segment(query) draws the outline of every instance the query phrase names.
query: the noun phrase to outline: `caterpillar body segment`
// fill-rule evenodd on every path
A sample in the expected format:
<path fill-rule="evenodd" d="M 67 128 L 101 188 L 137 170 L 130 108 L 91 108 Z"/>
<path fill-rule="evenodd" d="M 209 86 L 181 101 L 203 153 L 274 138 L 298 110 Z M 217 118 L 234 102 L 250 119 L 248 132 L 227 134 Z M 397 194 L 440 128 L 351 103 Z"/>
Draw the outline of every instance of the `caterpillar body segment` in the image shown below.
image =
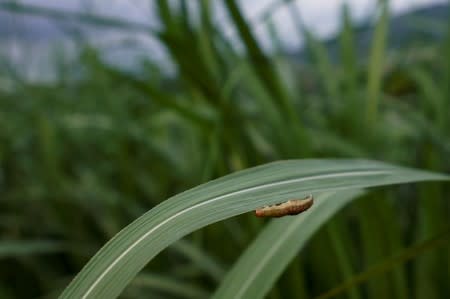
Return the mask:
<path fill-rule="evenodd" d="M 313 205 L 314 201 L 313 196 L 309 194 L 309 196 L 303 199 L 297 199 L 291 200 L 281 203 L 262 207 L 255 210 L 255 215 L 258 217 L 282 217 L 288 215 L 296 215 L 305 211 Z"/>

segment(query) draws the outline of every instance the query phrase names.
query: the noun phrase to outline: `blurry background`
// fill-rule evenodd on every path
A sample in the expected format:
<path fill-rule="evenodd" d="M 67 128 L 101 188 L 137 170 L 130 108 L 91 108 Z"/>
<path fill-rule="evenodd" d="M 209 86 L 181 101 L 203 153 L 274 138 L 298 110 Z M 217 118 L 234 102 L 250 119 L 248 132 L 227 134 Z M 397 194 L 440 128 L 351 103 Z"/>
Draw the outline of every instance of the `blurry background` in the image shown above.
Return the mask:
<path fill-rule="evenodd" d="M 189 188 L 234 171 L 280 159 L 335 157 L 377 159 L 419 168 L 450 173 L 450 7 L 448 1 L 291 1 L 287 0 L 247 1 L 185 1 L 0 1 L 0 298 L 55 298 L 94 253 L 120 229 L 164 199 Z M 267 298 L 312 298 L 405 249 L 439 234 L 450 226 L 449 188 L 445 184 L 428 183 L 375 190 L 335 216 L 314 238 L 285 272 Z M 206 298 L 265 223 L 251 215 L 243 215 L 209 226 L 177 243 L 154 259 L 126 290 L 122 298 Z M 373 276 L 343 294 L 340 298 L 450 298 L 450 251 L 447 247 L 433 248 L 406 263 L 395 265 L 387 275 Z"/>

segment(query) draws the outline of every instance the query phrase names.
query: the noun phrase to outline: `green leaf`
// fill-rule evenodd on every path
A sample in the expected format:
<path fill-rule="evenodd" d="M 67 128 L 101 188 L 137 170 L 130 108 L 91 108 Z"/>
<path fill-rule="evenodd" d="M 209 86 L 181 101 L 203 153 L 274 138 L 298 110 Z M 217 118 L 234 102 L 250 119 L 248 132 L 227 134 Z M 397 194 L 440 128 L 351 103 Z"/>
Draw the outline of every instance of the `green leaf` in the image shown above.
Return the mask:
<path fill-rule="evenodd" d="M 158 274 L 152 273 L 141 273 L 130 283 L 130 287 L 135 288 L 147 289 L 177 296 L 183 298 L 192 298 L 196 299 L 203 298 L 207 298 L 208 294 L 205 290 L 189 284 L 180 280 Z"/>
<path fill-rule="evenodd" d="M 33 255 L 44 254 L 49 254 L 58 253 L 64 251 L 64 247 L 62 243 L 54 241 L 46 240 L 2 240 L 0 243 L 0 259 L 5 258 L 16 257 L 20 257 Z"/>
<path fill-rule="evenodd" d="M 378 113 L 379 99 L 381 96 L 381 85 L 386 48 L 386 42 L 388 33 L 389 21 L 389 17 L 388 4 L 386 0 L 380 0 L 380 6 L 381 14 L 376 26 L 375 29 L 372 46 L 369 59 L 367 91 L 367 120 L 369 124 L 373 124 L 378 119 Z"/>
<path fill-rule="evenodd" d="M 239 6 L 235 0 L 227 0 L 223 2 L 235 26 L 244 45 L 253 69 L 267 90 L 269 94 L 271 94 L 273 99 L 279 101 L 280 109 L 288 116 L 294 119 L 298 119 L 298 115 L 293 113 L 294 109 L 288 93 L 278 73 L 272 64 L 271 60 L 264 53 L 252 31 L 251 27 L 245 18 Z"/>
<path fill-rule="evenodd" d="M 334 214 L 352 200 L 362 193 L 361 191 L 348 190 L 336 193 L 330 192 L 321 194 L 315 198 L 315 202 L 312 208 L 300 216 L 296 217 L 287 217 L 279 219 L 275 219 L 261 232 L 257 238 L 248 248 L 238 261 L 229 272 L 212 298 L 216 299 L 227 298 L 232 298 L 236 299 L 243 298 L 263 298 L 272 287 L 276 280 L 282 273 L 285 268 L 314 233 Z"/>
<path fill-rule="evenodd" d="M 447 245 L 450 235 L 450 230 L 448 229 L 443 232 L 425 241 L 413 246 L 404 249 L 399 253 L 391 257 L 383 259 L 383 260 L 371 266 L 362 272 L 332 289 L 316 297 L 315 299 L 325 299 L 334 297 L 345 291 L 354 287 L 357 285 L 367 281 L 377 275 L 379 275 L 392 270 L 397 266 L 426 252 L 439 246 Z"/>
<path fill-rule="evenodd" d="M 134 276 L 154 257 L 165 248 L 182 237 L 200 228 L 215 222 L 253 210 L 261 206 L 286 201 L 293 198 L 301 198 L 313 193 L 358 188 L 416 181 L 449 179 L 445 175 L 399 167 L 384 163 L 364 160 L 290 160 L 271 163 L 231 174 L 179 194 L 163 202 L 139 218 L 120 232 L 96 254 L 62 294 L 61 298 L 116 298 Z"/>
<path fill-rule="evenodd" d="M 205 252 L 199 248 L 194 244 L 185 240 L 179 240 L 179 241 L 171 245 L 172 248 L 182 254 L 187 258 L 191 260 L 197 267 L 201 269 L 205 272 L 210 275 L 210 277 L 219 282 L 224 275 L 224 272 L 221 266 L 210 256 Z"/>

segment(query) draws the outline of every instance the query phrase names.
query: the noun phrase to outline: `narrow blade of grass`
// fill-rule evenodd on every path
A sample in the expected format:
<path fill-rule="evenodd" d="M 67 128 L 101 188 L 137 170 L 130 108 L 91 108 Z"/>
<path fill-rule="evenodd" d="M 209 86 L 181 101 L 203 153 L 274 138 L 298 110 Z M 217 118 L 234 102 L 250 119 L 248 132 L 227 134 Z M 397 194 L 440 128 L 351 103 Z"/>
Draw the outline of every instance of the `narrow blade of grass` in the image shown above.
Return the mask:
<path fill-rule="evenodd" d="M 281 274 L 286 267 L 313 234 L 334 214 L 341 208 L 362 193 L 359 191 L 347 191 L 336 193 L 324 193 L 315 198 L 315 203 L 311 211 L 297 217 L 288 217 L 273 220 L 260 234 L 257 238 L 249 247 L 228 273 L 221 285 L 212 298 L 214 299 L 231 298 L 237 299 L 242 298 L 263 298 L 269 292 L 276 280 Z"/>
<path fill-rule="evenodd" d="M 449 240 L 450 234 L 450 230 L 449 230 L 433 238 L 412 247 L 405 249 L 399 254 L 393 257 L 387 259 L 371 267 L 365 271 L 331 290 L 315 298 L 318 299 L 322 299 L 331 298 L 361 283 L 366 281 L 376 275 L 378 275 L 391 270 L 400 264 L 438 246 L 443 245 Z"/>
<path fill-rule="evenodd" d="M 180 240 L 172 245 L 171 247 L 175 250 L 179 252 L 188 258 L 193 262 L 201 269 L 208 273 L 214 280 L 219 281 L 224 275 L 224 271 L 220 265 L 213 258 L 196 246 L 190 242 L 184 240 Z"/>
<path fill-rule="evenodd" d="M 378 112 L 379 99 L 381 95 L 381 83 L 383 67 L 383 62 L 385 53 L 386 41 L 388 32 L 389 18 L 387 0 L 380 1 L 381 15 L 376 26 L 373 38 L 373 42 L 370 55 L 368 72 L 367 101 L 367 120 L 369 124 L 373 124 L 376 121 Z"/>
<path fill-rule="evenodd" d="M 312 193 L 360 188 L 406 182 L 449 179 L 447 176 L 429 172 L 410 169 L 379 162 L 364 160 L 290 160 L 271 163 L 231 174 L 179 194 L 163 202 L 139 218 L 120 232 L 112 239 L 96 254 L 62 294 L 61 298 L 116 298 L 137 273 L 153 258 L 166 247 L 182 237 L 206 225 L 253 210 L 261 206 L 289 200 L 293 198 L 302 198 Z"/>
<path fill-rule="evenodd" d="M 135 278 L 130 284 L 130 288 L 140 288 L 153 290 L 167 294 L 174 295 L 181 298 L 194 298 L 192 299 L 207 298 L 209 294 L 204 290 L 179 280 L 177 280 L 171 277 L 167 277 L 159 274 L 147 273 L 142 273 Z"/>
<path fill-rule="evenodd" d="M 0 243 L 0 259 L 5 258 L 18 257 L 41 254 L 49 254 L 63 251 L 64 249 L 63 245 L 59 242 L 52 241 L 38 240 L 34 241 L 28 240 L 2 240 Z"/>
<path fill-rule="evenodd" d="M 336 219 L 327 225 L 327 231 L 336 256 L 336 264 L 341 273 L 340 274 L 345 280 L 353 276 L 354 271 L 353 266 L 351 262 L 352 260 L 347 248 L 350 242 L 348 242 L 349 238 L 344 235 L 349 233 L 343 229 L 341 224 L 340 219 Z M 347 294 L 348 298 L 353 299 L 357 299 L 361 298 L 359 290 L 355 288 L 348 290 Z"/>
<path fill-rule="evenodd" d="M 224 2 L 232 20 L 235 25 L 246 48 L 247 53 L 252 63 L 251 64 L 259 78 L 272 96 L 274 100 L 277 100 L 281 110 L 293 119 L 297 119 L 299 117 L 293 114 L 294 111 L 285 87 L 282 83 L 279 75 L 268 58 L 263 52 L 244 17 L 235 0 L 226 0 Z"/>

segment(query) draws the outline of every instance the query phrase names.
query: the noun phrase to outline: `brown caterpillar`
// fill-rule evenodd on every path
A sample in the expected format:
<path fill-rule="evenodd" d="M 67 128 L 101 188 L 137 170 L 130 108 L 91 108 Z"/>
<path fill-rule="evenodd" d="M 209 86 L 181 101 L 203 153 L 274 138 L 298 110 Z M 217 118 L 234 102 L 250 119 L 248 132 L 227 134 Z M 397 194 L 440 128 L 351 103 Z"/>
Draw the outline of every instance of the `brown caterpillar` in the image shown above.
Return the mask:
<path fill-rule="evenodd" d="M 255 210 L 255 215 L 258 217 L 282 217 L 288 215 L 296 215 L 308 209 L 313 205 L 314 201 L 313 197 L 314 196 L 310 195 L 303 199 L 296 199 L 281 203 L 273 205 L 267 206 L 262 207 Z"/>

